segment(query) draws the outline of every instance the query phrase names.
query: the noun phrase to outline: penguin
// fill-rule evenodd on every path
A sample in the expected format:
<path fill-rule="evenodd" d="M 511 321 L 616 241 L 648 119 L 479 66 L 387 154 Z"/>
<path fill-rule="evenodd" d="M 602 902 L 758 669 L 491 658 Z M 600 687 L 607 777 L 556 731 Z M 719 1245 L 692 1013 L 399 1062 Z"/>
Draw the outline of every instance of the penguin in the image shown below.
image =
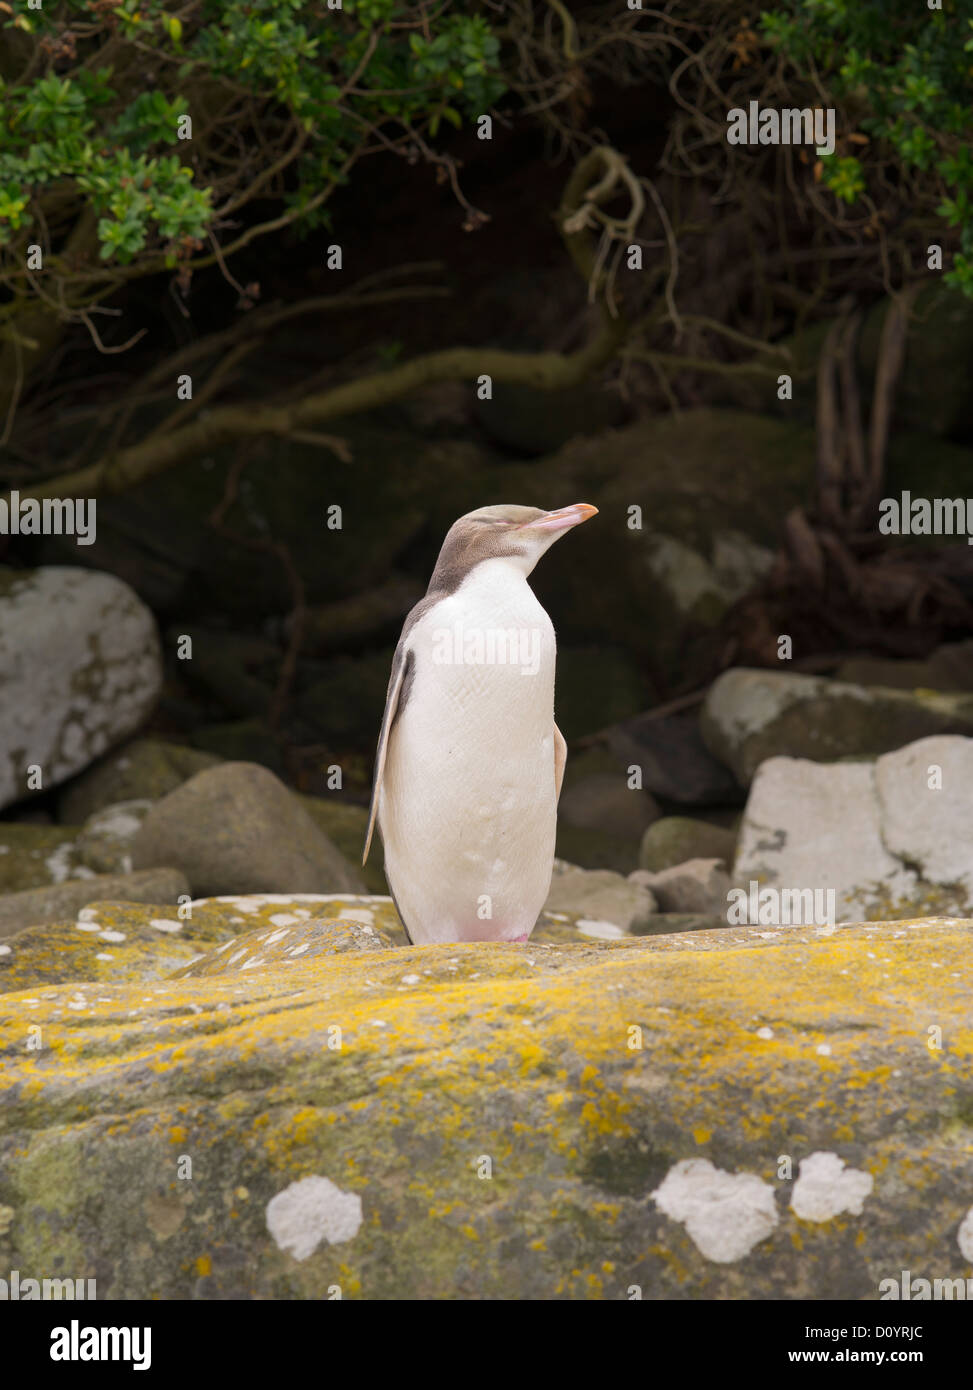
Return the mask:
<path fill-rule="evenodd" d="M 386 881 L 410 942 L 419 944 L 484 940 L 526 942 L 550 890 L 555 847 L 556 813 L 566 759 L 566 744 L 554 720 L 555 636 L 552 622 L 526 581 L 540 558 L 564 533 L 598 513 L 594 505 L 579 503 L 554 511 L 511 505 L 488 506 L 459 517 L 447 533 L 424 598 L 408 614 L 395 652 L 378 743 L 363 865 L 377 824 L 384 844 Z"/>

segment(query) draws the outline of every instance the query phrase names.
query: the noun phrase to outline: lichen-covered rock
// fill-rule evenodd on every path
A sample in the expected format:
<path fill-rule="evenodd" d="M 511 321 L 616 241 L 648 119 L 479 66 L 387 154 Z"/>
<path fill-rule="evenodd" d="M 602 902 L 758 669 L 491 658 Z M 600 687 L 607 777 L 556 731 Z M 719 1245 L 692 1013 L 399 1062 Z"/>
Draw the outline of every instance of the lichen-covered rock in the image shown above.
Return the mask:
<path fill-rule="evenodd" d="M 127 873 L 132 871 L 132 843 L 153 803 L 150 799 L 134 799 L 113 804 L 91 814 L 78 835 L 77 848 L 83 863 L 89 870 L 98 873 Z"/>
<path fill-rule="evenodd" d="M 179 978 L 200 977 L 286 966 L 301 967 L 308 961 L 322 955 L 352 952 L 390 950 L 393 946 L 392 938 L 368 924 L 343 918 L 313 918 L 303 920 L 290 913 L 277 914 L 277 923 L 250 929 L 224 943 L 173 975 Z"/>
<path fill-rule="evenodd" d="M 252 763 L 226 763 L 200 773 L 162 799 L 150 810 L 132 844 L 133 863 L 141 868 L 174 863 L 185 872 L 196 895 L 263 892 L 318 893 L 364 890 L 364 881 L 302 807 L 297 799 L 271 771 Z"/>
<path fill-rule="evenodd" d="M 659 819 L 646 832 L 640 845 L 639 864 L 641 869 L 657 873 L 692 859 L 721 859 L 728 865 L 732 862 L 736 839 L 735 832 L 724 827 L 688 817 L 670 816 Z"/>
<path fill-rule="evenodd" d="M 31 571 L 6 571 L 0 578 L 0 807 L 13 803 L 41 785 L 45 789 L 56 786 L 135 731 L 153 707 L 162 684 L 160 643 L 152 614 L 129 587 L 111 574 L 66 567 L 52 567 Z"/>
<path fill-rule="evenodd" d="M 98 1280 L 98 1299 L 152 1298 L 351 1298 L 878 1299 L 880 1281 L 902 1271 L 970 1277 L 972 1180 L 966 1141 L 973 1105 L 969 922 L 927 922 L 841 928 L 831 936 L 797 928 L 774 937 L 748 928 L 567 946 L 474 944 L 318 955 L 304 963 L 196 978 L 36 987 L 0 997 L 0 1049 L 5 1069 L 0 1137 L 0 1266 L 32 1273 L 55 1269 Z M 932 1052 L 927 1020 L 942 1030 Z"/>
<path fill-rule="evenodd" d="M 100 899 L 118 899 L 139 903 L 176 902 L 180 896 L 188 896 L 189 886 L 185 876 L 177 869 L 161 867 L 150 870 L 121 874 L 91 875 L 0 897 L 0 939 L 32 926 L 55 922 L 76 914 L 83 908 Z"/>
<path fill-rule="evenodd" d="M 79 828 L 3 821 L 0 825 L 0 895 L 58 884 L 68 879 L 90 877 L 93 872 L 83 862 L 76 840 Z"/>
<path fill-rule="evenodd" d="M 276 895 L 232 896 L 175 903 L 171 896 L 145 902 L 96 900 L 46 924 L 24 929 L 0 942 L 0 993 L 73 981 L 148 981 L 168 976 L 179 968 L 200 962 L 202 973 L 210 973 L 204 964 L 213 948 L 242 939 L 248 943 L 261 934 L 265 939 L 285 929 L 327 919 L 341 923 L 332 945 L 359 939 L 405 946 L 407 939 L 390 898 L 343 895 Z M 146 871 L 157 880 L 162 877 L 159 871 Z M 288 945 L 300 944 L 295 935 Z"/>
<path fill-rule="evenodd" d="M 744 889 L 751 883 L 792 890 L 834 891 L 837 921 L 884 920 L 934 913 L 973 914 L 973 850 L 968 829 L 973 819 L 973 739 L 945 736 L 924 739 L 870 762 L 815 763 L 791 758 L 771 758 L 758 769 L 747 803 L 732 877 Z"/>
<path fill-rule="evenodd" d="M 887 752 L 927 736 L 950 733 L 973 734 L 973 695 L 922 690 L 908 691 L 848 684 L 799 674 L 735 668 L 721 674 L 708 692 L 701 718 L 702 733 L 712 753 L 730 767 L 742 784 L 748 786 L 761 762 L 775 756 L 801 757 L 824 762 L 852 756 L 865 757 Z"/>
<path fill-rule="evenodd" d="M 96 812 L 123 801 L 160 799 L 200 772 L 219 763 L 219 758 L 200 750 L 151 738 L 139 738 L 131 741 L 100 760 L 67 784 L 58 795 L 58 814 L 61 822 L 80 825 Z"/>

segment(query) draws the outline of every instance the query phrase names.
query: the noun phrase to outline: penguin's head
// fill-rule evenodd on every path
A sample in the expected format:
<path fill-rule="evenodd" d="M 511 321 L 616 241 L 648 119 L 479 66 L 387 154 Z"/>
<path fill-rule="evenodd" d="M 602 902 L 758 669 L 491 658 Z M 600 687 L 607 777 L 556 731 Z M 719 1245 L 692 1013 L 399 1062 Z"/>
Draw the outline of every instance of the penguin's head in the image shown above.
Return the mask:
<path fill-rule="evenodd" d="M 480 508 L 461 517 L 451 527 L 443 543 L 428 591 L 455 590 L 474 566 L 486 560 L 507 559 L 525 575 L 529 575 L 545 551 L 568 530 L 597 514 L 597 508 L 587 503 L 580 503 L 552 511 L 513 505 L 499 505 Z"/>

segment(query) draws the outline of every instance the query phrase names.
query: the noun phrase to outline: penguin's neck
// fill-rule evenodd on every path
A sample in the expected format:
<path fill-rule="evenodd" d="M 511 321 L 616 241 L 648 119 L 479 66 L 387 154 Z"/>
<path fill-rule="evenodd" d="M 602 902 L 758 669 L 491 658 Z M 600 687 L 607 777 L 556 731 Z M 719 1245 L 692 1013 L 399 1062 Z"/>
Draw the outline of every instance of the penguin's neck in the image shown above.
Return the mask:
<path fill-rule="evenodd" d="M 511 557 L 498 557 L 482 561 L 472 568 L 457 591 L 457 596 L 465 605 L 478 606 L 482 603 L 490 607 L 496 606 L 515 610 L 522 607 L 530 610 L 537 605 L 537 599 L 527 580 L 527 574 L 521 564 Z"/>

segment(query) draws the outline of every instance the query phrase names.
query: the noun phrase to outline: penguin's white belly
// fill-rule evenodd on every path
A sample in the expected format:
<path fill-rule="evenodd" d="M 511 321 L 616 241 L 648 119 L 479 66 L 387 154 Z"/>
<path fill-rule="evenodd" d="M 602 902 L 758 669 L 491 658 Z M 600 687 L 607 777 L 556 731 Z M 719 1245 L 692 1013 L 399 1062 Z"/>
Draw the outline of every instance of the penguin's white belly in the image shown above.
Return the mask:
<path fill-rule="evenodd" d="M 407 639 L 415 664 L 405 706 L 391 733 L 379 807 L 387 878 L 405 922 L 415 942 L 521 938 L 532 930 L 550 888 L 556 831 L 556 800 L 553 731 L 555 637 L 549 618 L 524 580 L 513 582 L 483 570 L 418 621 Z"/>

